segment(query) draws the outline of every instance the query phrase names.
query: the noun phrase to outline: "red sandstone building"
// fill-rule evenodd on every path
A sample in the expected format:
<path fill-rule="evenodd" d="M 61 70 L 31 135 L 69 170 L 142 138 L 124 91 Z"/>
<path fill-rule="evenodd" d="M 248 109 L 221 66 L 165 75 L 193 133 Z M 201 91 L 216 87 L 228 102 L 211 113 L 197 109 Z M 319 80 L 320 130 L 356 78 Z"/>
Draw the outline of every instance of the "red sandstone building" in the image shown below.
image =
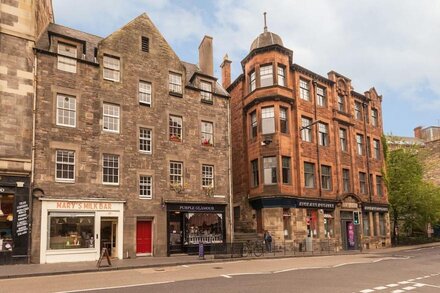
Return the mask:
<path fill-rule="evenodd" d="M 230 62 L 226 57 L 222 66 L 223 85 L 231 95 L 233 183 L 235 232 L 271 231 L 276 243 L 286 243 L 299 249 L 318 250 L 323 239 L 336 250 L 343 249 L 375 248 L 390 245 L 390 238 L 387 193 L 383 183 L 383 159 L 381 142 L 382 126 L 381 98 L 373 87 L 363 94 L 353 90 L 350 79 L 334 71 L 329 72 L 327 78 L 315 73 L 293 62 L 293 52 L 284 46 L 280 37 L 266 29 L 257 37 L 252 44 L 249 53 L 241 62 L 243 72 L 231 85 Z"/>

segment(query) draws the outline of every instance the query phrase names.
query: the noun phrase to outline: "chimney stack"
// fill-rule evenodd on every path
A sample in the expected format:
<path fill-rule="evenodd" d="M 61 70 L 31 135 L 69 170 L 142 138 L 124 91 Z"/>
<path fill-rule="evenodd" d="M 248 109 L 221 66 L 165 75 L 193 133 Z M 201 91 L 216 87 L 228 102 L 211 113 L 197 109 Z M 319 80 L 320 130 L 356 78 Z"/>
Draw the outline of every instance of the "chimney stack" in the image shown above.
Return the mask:
<path fill-rule="evenodd" d="M 213 47 L 212 42 L 213 38 L 205 35 L 199 46 L 199 65 L 202 72 L 210 76 L 213 76 Z"/>
<path fill-rule="evenodd" d="M 222 85 L 225 89 L 229 87 L 231 83 L 231 65 L 232 61 L 230 61 L 227 54 L 224 57 L 222 64 L 220 66 L 222 70 Z"/>
<path fill-rule="evenodd" d="M 417 138 L 422 139 L 422 126 L 417 126 L 419 127 L 414 128 L 414 137 Z"/>

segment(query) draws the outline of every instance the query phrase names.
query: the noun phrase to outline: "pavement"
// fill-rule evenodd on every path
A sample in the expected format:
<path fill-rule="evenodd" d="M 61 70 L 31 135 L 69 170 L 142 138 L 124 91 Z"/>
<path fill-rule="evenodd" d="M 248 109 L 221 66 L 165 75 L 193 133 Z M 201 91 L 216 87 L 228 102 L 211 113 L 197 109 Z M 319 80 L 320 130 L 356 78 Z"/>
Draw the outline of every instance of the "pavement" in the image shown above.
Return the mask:
<path fill-rule="evenodd" d="M 141 268 L 151 268 L 176 266 L 206 263 L 236 261 L 236 258 L 215 259 L 213 255 L 206 255 L 203 260 L 196 255 L 174 255 L 169 257 L 139 257 L 132 259 L 112 259 L 112 266 L 104 266 L 107 264 L 105 258 L 102 262 L 102 266 L 98 268 L 96 262 L 76 262 L 49 264 L 27 264 L 5 265 L 0 266 L 0 279 L 32 277 L 67 274 L 71 274 L 91 272 L 121 270 L 125 270 Z M 440 246 L 440 242 L 426 244 L 369 250 L 334 253 L 329 255 L 365 254 L 380 254 L 397 253 L 400 251 L 425 248 L 429 247 Z M 304 257 L 323 256 L 320 254 L 284 255 L 283 253 L 273 253 L 259 257 L 267 259 L 275 258 Z M 246 259 L 250 259 L 248 256 Z"/>

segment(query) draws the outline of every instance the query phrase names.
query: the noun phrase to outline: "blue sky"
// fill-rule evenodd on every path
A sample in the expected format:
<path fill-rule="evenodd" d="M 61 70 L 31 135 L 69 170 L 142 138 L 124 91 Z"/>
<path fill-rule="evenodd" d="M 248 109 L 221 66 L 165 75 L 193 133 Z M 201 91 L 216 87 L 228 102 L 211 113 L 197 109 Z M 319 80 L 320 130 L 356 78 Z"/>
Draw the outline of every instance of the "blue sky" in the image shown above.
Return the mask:
<path fill-rule="evenodd" d="M 146 12 L 182 60 L 194 63 L 198 61 L 198 45 L 205 34 L 214 38 L 215 75 L 220 76 L 219 66 L 226 52 L 233 62 L 233 80 L 241 73 L 240 61 L 246 56 L 253 40 L 263 29 L 263 12 L 267 10 L 269 30 L 280 35 L 285 46 L 294 51 L 294 62 L 324 76 L 332 69 L 350 78 L 355 90 L 362 93 L 374 86 L 383 99 L 384 132 L 396 135 L 413 136 L 413 129 L 417 126 L 440 125 L 440 1 L 434 0 L 356 0 L 316 0 L 312 1 L 294 0 L 263 1 L 257 0 L 219 0 L 215 1 L 199 0 L 53 0 L 56 23 L 105 37 L 142 13 Z"/>

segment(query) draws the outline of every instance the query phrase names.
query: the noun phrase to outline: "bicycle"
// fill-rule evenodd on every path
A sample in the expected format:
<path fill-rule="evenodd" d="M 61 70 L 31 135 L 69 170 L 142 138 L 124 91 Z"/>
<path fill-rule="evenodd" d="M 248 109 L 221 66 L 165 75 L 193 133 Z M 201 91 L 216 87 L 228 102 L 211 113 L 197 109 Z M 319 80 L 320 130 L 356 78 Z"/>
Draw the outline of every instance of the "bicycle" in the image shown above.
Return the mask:
<path fill-rule="evenodd" d="M 243 245 L 243 251 L 242 253 L 243 257 L 252 256 L 253 253 L 256 257 L 260 257 L 263 254 L 264 248 L 261 241 L 257 240 L 253 242 L 249 241 L 251 240 L 246 240 L 248 241 Z"/>

